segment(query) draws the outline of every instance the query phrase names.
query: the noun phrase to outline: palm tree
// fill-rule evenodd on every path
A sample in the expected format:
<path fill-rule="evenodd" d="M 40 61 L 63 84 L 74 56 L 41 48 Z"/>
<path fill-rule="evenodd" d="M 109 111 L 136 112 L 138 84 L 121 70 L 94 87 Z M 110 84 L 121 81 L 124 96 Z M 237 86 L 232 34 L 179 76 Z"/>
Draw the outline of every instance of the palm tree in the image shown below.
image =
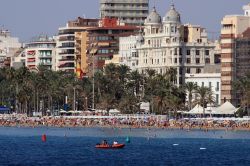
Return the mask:
<path fill-rule="evenodd" d="M 166 75 L 167 75 L 169 80 L 173 83 L 175 84 L 176 82 L 177 73 L 177 69 L 175 68 L 171 67 L 166 71 Z"/>
<path fill-rule="evenodd" d="M 151 79 L 156 75 L 156 71 L 152 69 L 146 69 L 146 75 Z"/>
<path fill-rule="evenodd" d="M 207 103 L 207 99 L 209 95 L 210 93 L 211 95 L 211 89 L 207 87 L 201 86 L 202 87 L 198 87 L 196 91 L 196 94 L 198 94 L 198 99 L 196 100 L 198 104 L 200 104 L 203 108 L 203 114 L 205 118 L 205 107 Z"/>
<path fill-rule="evenodd" d="M 186 90 L 188 94 L 188 105 L 190 111 L 192 108 L 192 99 L 193 95 L 197 89 L 198 87 L 196 83 L 192 82 L 187 82 L 184 87 L 185 87 Z"/>
<path fill-rule="evenodd" d="M 234 88 L 236 91 L 237 96 L 241 96 L 239 97 L 240 99 L 240 103 L 242 107 L 247 109 L 248 114 L 249 116 L 248 107 L 249 109 L 250 97 L 250 73 L 248 73 L 243 77 L 234 82 Z"/>

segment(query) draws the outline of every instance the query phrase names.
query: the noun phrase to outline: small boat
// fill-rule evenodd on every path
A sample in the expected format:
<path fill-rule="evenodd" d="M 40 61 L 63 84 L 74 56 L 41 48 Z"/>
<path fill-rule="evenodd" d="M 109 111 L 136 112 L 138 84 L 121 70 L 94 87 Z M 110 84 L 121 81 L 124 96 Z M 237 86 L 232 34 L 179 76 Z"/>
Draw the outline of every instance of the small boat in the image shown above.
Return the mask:
<path fill-rule="evenodd" d="M 107 144 L 97 144 L 95 147 L 99 149 L 120 149 L 124 147 L 126 145 L 124 144 L 115 144 L 111 145 Z"/>

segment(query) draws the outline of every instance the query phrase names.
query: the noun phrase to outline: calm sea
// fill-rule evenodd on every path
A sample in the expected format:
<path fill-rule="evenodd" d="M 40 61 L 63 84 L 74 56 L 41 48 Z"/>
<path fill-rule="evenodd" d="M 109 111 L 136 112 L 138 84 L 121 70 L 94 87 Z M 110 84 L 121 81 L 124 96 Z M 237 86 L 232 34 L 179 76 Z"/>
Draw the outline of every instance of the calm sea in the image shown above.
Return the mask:
<path fill-rule="evenodd" d="M 190 132 L 177 130 L 155 129 L 148 130 L 144 129 L 111 129 L 89 128 L 24 128 L 0 128 L 0 166 L 48 166 L 52 165 L 59 166 L 76 166 L 89 165 L 94 166 L 98 165 L 103 166 L 107 165 L 124 166 L 128 165 L 157 166 L 161 165 L 166 166 L 176 165 L 191 166 L 214 166 L 218 165 L 227 166 L 234 165 L 239 166 L 243 165 L 250 166 L 250 132 L 238 131 L 212 131 L 208 132 L 200 131 L 192 131 Z M 131 139 L 131 143 L 127 144 L 125 148 L 120 150 L 99 150 L 94 148 L 95 144 L 106 138 L 109 142 L 116 141 L 124 143 L 128 135 Z M 41 134 L 47 134 L 47 143 L 41 141 Z"/>

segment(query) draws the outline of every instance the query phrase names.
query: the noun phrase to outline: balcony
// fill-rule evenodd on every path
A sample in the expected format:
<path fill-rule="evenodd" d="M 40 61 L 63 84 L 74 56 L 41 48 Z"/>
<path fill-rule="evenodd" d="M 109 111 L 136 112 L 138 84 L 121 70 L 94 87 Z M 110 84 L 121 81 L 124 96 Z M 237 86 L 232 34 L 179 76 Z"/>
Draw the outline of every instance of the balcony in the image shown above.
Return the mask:
<path fill-rule="evenodd" d="M 149 2 L 149 0 L 142 0 L 135 2 L 137 1 L 131 0 L 126 0 L 128 1 L 120 0 L 100 0 L 100 3 L 103 4 L 143 4 L 141 3 L 148 4 Z"/>
<path fill-rule="evenodd" d="M 44 65 L 47 66 L 47 65 L 51 66 L 52 64 L 52 62 L 40 62 L 40 65 Z"/>
<path fill-rule="evenodd" d="M 117 16 L 121 17 L 119 16 L 128 17 L 135 18 L 142 17 L 146 17 L 149 15 L 146 13 L 121 13 L 123 12 L 119 13 L 117 12 L 115 13 L 107 12 L 103 12 L 103 15 L 111 17 L 119 17 Z"/>
<path fill-rule="evenodd" d="M 72 55 L 72 57 L 75 53 L 75 51 L 69 51 L 67 52 L 60 52 L 59 55 Z"/>
<path fill-rule="evenodd" d="M 70 62 L 75 61 L 75 58 L 63 58 L 58 61 L 64 62 L 69 61 Z"/>
<path fill-rule="evenodd" d="M 133 11 L 140 11 L 145 10 L 143 11 L 148 11 L 149 8 L 148 7 L 144 7 L 138 6 L 140 7 L 134 6 L 135 7 L 129 6 L 127 6 L 125 7 L 121 5 L 120 6 L 116 6 L 102 5 L 101 8 L 101 10 L 118 10 Z"/>
<path fill-rule="evenodd" d="M 50 54 L 47 55 L 41 54 L 40 53 L 39 58 L 52 58 L 52 55 Z"/>

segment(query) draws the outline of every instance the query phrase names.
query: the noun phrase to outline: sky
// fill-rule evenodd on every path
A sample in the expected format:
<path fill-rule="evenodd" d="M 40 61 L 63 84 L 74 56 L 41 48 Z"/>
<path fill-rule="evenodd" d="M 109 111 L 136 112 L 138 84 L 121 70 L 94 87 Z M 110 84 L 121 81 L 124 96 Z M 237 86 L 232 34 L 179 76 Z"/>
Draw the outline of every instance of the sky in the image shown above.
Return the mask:
<path fill-rule="evenodd" d="M 4 27 L 12 32 L 12 36 L 19 37 L 21 42 L 28 42 L 31 38 L 42 34 L 46 34 L 50 36 L 56 35 L 59 27 L 65 26 L 68 20 L 74 20 L 79 16 L 89 18 L 99 18 L 99 0 L 0 0 L 0 27 Z M 242 6 L 248 4 L 250 0 L 174 0 L 176 9 L 180 12 L 182 23 L 189 23 L 202 26 L 208 30 L 211 39 L 219 35 L 220 28 L 220 22 L 225 15 L 239 14 L 243 14 Z M 171 0 L 151 0 L 150 9 L 155 5 L 159 13 L 164 16 L 169 9 L 170 8 Z M 217 32 L 217 35 L 213 34 Z"/>

